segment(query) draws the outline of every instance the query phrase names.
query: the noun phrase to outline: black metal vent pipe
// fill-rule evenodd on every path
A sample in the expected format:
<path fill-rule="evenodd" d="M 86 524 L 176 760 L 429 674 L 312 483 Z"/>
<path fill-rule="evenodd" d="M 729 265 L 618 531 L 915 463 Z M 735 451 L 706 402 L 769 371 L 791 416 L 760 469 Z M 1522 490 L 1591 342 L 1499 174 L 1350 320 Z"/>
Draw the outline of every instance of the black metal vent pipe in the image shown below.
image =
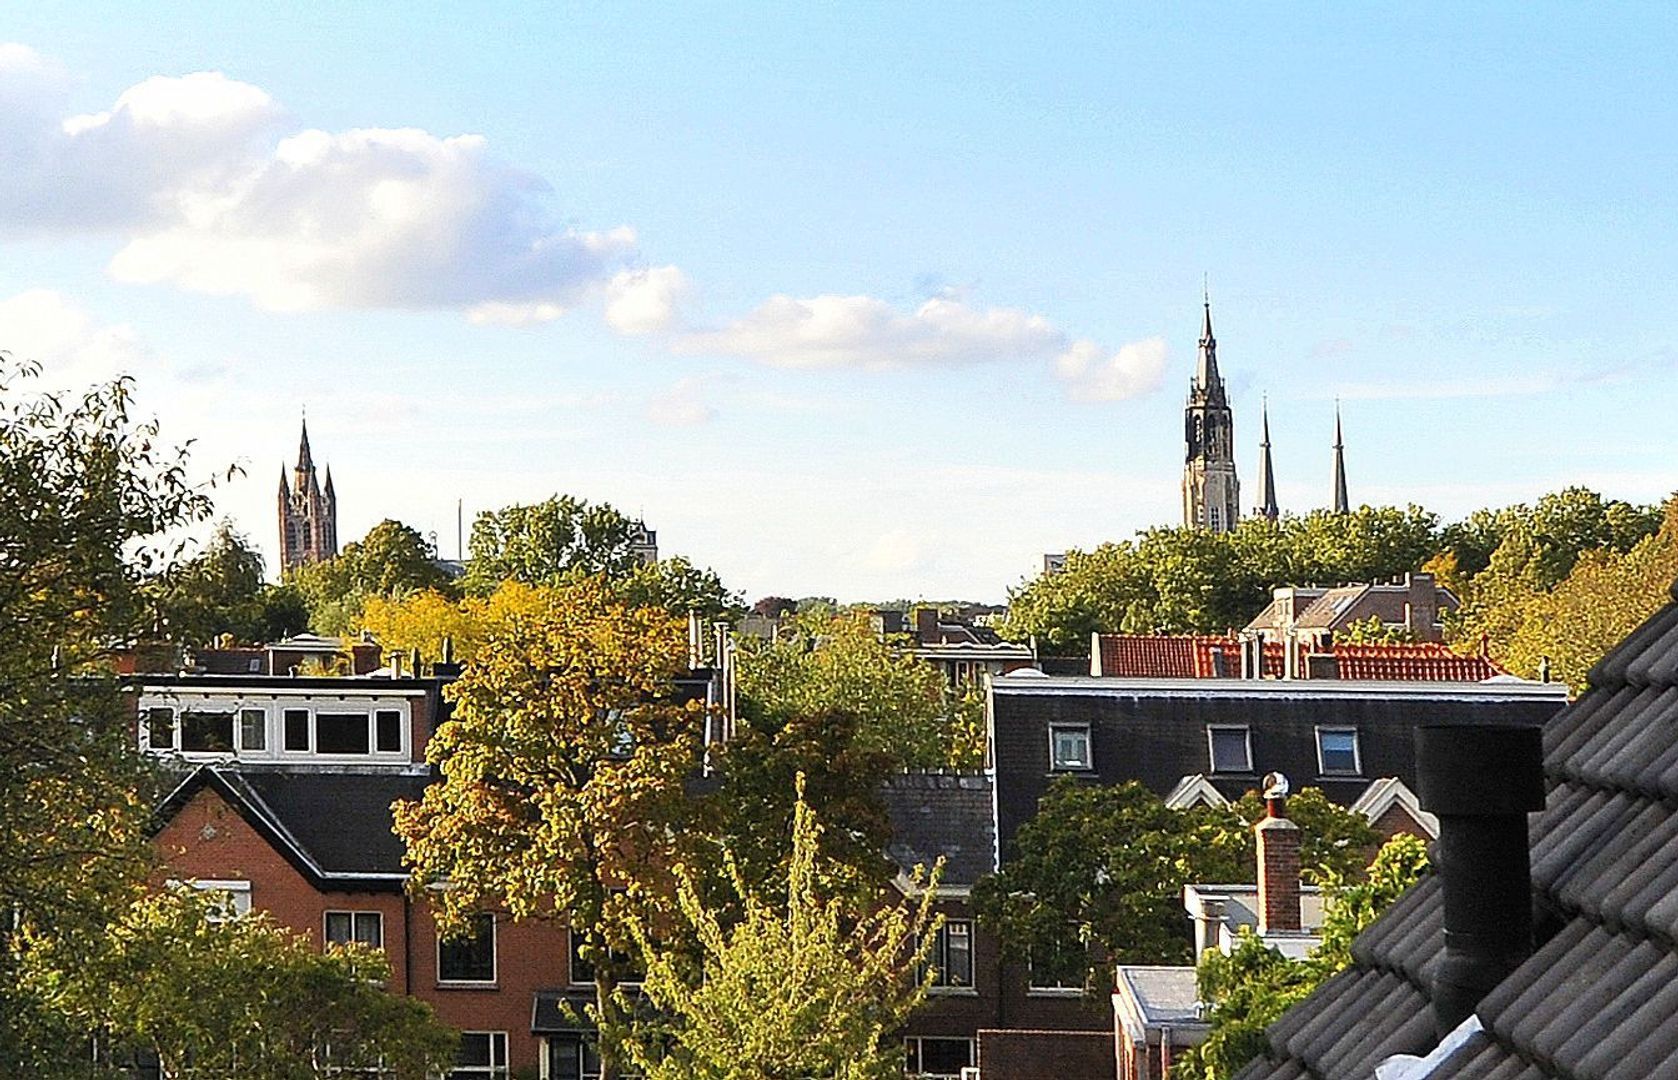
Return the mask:
<path fill-rule="evenodd" d="M 1443 891 L 1445 952 L 1435 977 L 1433 998 L 1436 1026 L 1441 1039 L 1468 1017 L 1482 997 L 1532 954 L 1532 895 L 1527 813 L 1543 809 L 1545 799 L 1540 727 L 1425 723 L 1420 727 L 1417 747 L 1419 796 L 1422 807 L 1440 818 L 1440 836 L 1434 847 L 1434 861 Z"/>

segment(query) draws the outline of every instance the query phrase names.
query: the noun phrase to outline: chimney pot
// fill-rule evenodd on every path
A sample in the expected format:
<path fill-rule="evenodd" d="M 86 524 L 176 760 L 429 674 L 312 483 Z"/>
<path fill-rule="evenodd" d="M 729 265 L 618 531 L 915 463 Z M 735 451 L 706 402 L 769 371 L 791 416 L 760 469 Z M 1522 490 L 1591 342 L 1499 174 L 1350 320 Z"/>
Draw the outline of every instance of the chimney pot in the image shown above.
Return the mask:
<path fill-rule="evenodd" d="M 1300 931 L 1302 927 L 1300 876 L 1301 833 L 1298 825 L 1285 817 L 1269 814 L 1254 827 L 1257 843 L 1258 881 L 1258 928 L 1261 935 L 1276 931 Z M 1282 809 L 1277 800 L 1269 805 L 1278 811 Z"/>

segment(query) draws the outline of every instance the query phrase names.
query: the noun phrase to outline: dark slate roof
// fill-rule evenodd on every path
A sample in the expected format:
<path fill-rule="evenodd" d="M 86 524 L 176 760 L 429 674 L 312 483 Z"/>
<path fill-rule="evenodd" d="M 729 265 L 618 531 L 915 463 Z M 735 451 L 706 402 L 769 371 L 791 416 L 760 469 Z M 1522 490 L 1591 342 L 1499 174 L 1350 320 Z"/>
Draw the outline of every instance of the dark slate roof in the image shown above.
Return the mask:
<path fill-rule="evenodd" d="M 1531 847 L 1539 942 L 1534 955 L 1487 995 L 1475 1010 L 1482 1030 L 1446 1051 L 1426 1075 L 1431 1078 L 1602 1078 L 1606 1080 L 1678 1079 L 1678 590 L 1674 599 L 1609 653 L 1590 673 L 1591 690 L 1545 725 L 1548 806 L 1531 824 Z M 1281 1018 L 1268 1032 L 1270 1053 L 1238 1074 L 1239 1079 L 1371 1077 L 1376 1064 L 1392 1054 L 1427 1055 L 1435 1046 L 1429 987 L 1443 948 L 1439 884 L 1431 879 L 1407 894 L 1354 944 L 1355 966 L 1331 980 Z"/>
<path fill-rule="evenodd" d="M 941 888 L 967 888 L 995 868 L 995 837 L 991 778 L 982 773 L 968 772 L 903 773 L 889 779 L 881 793 L 894 830 L 887 854 L 906 874 L 919 865 L 930 868 L 939 857 L 945 860 Z"/>
<path fill-rule="evenodd" d="M 429 770 L 331 770 L 208 764 L 193 770 L 162 803 L 155 817 L 159 828 L 206 786 L 214 790 L 319 889 L 330 891 L 386 890 L 400 888 L 405 872 L 402 864 L 403 844 L 394 833 L 391 804 L 398 799 L 418 799 L 432 779 Z"/>

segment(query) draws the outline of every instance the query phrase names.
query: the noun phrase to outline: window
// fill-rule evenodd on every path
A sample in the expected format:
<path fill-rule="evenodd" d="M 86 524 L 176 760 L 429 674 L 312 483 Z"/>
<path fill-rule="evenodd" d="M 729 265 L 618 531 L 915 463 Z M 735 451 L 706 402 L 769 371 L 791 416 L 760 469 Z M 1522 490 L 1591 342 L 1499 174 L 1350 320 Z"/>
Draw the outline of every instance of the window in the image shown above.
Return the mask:
<path fill-rule="evenodd" d="M 382 948 L 382 914 L 378 912 L 327 911 L 324 919 L 325 939 L 329 944 L 345 944 L 353 941 L 375 948 Z"/>
<path fill-rule="evenodd" d="M 509 1075 L 507 1056 L 507 1032 L 462 1032 L 455 1065 L 448 1075 L 448 1080 L 503 1080 Z"/>
<path fill-rule="evenodd" d="M 932 985 L 938 988 L 971 988 L 973 984 L 973 964 L 972 923 L 966 920 L 948 920 L 939 929 L 927 961 L 935 970 Z"/>
<path fill-rule="evenodd" d="M 1249 728 L 1242 726 L 1213 726 L 1208 729 L 1210 751 L 1211 771 L 1215 773 L 1249 773 L 1253 771 Z"/>
<path fill-rule="evenodd" d="M 322 755 L 336 755 L 347 754 L 364 755 L 370 752 L 369 731 L 369 716 L 365 713 L 330 713 L 320 712 L 315 715 L 315 752 Z"/>
<path fill-rule="evenodd" d="M 308 709 L 286 709 L 283 714 L 284 732 L 284 749 L 289 752 L 308 752 L 310 748 L 310 715 Z"/>
<path fill-rule="evenodd" d="M 1067 992 L 1083 992 L 1089 959 L 1089 951 L 1077 937 L 1075 929 L 1069 926 L 1066 935 L 1051 942 L 1034 945 L 1028 953 L 1029 980 L 1028 987 L 1030 991 Z"/>
<path fill-rule="evenodd" d="M 251 884 L 248 880 L 201 879 L 184 882 L 172 882 L 171 884 L 184 884 L 194 889 L 217 895 L 221 902 L 218 921 L 229 918 L 236 918 L 249 913 L 251 909 Z"/>
<path fill-rule="evenodd" d="M 568 930 L 570 982 L 575 985 L 592 985 L 595 980 L 595 965 L 581 956 L 582 938 L 576 932 Z M 620 985 L 637 985 L 645 975 L 629 954 L 611 948 L 608 955 L 616 968 L 625 973 L 620 978 Z"/>
<path fill-rule="evenodd" d="M 240 711 L 239 746 L 241 751 L 264 751 L 266 747 L 266 713 L 264 709 L 247 708 Z"/>
<path fill-rule="evenodd" d="M 1055 770 L 1086 770 L 1092 768 L 1090 728 L 1088 724 L 1056 724 L 1050 726 L 1050 767 Z"/>
<path fill-rule="evenodd" d="M 599 1080 L 600 1066 L 596 1045 L 592 1039 L 579 1035 L 550 1036 L 547 1049 L 548 1061 L 547 1077 L 551 1080 Z"/>
<path fill-rule="evenodd" d="M 147 709 L 147 746 L 155 750 L 170 750 L 174 748 L 174 709 L 164 707 Z"/>
<path fill-rule="evenodd" d="M 184 752 L 199 753 L 231 753 L 234 748 L 234 717 L 232 712 L 184 711 L 181 715 L 181 748 Z"/>
<path fill-rule="evenodd" d="M 1317 739 L 1320 772 L 1325 775 L 1361 775 L 1358 731 L 1352 728 L 1318 728 Z"/>
<path fill-rule="evenodd" d="M 396 710 L 379 710 L 375 713 L 376 735 L 376 747 L 379 752 L 400 752 L 402 748 L 401 713 Z"/>
<path fill-rule="evenodd" d="M 959 1038 L 908 1037 L 905 1041 L 907 1075 L 929 1080 L 959 1080 L 962 1069 L 974 1066 L 974 1045 L 972 1040 Z"/>
<path fill-rule="evenodd" d="M 474 917 L 473 924 L 466 933 L 451 939 L 438 938 L 438 981 L 450 983 L 494 983 L 496 974 L 495 933 L 494 915 L 485 913 Z"/>

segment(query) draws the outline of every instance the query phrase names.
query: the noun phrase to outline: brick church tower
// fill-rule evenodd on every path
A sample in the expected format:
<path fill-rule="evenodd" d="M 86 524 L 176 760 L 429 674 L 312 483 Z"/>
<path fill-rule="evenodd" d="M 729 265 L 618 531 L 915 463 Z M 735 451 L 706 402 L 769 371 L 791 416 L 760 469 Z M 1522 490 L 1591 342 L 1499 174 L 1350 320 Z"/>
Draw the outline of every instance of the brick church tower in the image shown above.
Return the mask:
<path fill-rule="evenodd" d="M 280 567 L 283 574 L 297 567 L 333 558 L 338 552 L 336 537 L 336 499 L 329 465 L 326 471 L 324 487 L 320 484 L 311 453 L 305 420 L 302 427 L 299 454 L 293 480 L 289 485 L 282 465 L 278 499 L 280 542 Z"/>
<path fill-rule="evenodd" d="M 1239 518 L 1239 489 L 1233 452 L 1233 415 L 1217 365 L 1215 340 L 1207 297 L 1196 372 L 1185 409 L 1186 460 L 1182 484 L 1184 526 L 1206 528 L 1219 533 L 1233 530 Z"/>

